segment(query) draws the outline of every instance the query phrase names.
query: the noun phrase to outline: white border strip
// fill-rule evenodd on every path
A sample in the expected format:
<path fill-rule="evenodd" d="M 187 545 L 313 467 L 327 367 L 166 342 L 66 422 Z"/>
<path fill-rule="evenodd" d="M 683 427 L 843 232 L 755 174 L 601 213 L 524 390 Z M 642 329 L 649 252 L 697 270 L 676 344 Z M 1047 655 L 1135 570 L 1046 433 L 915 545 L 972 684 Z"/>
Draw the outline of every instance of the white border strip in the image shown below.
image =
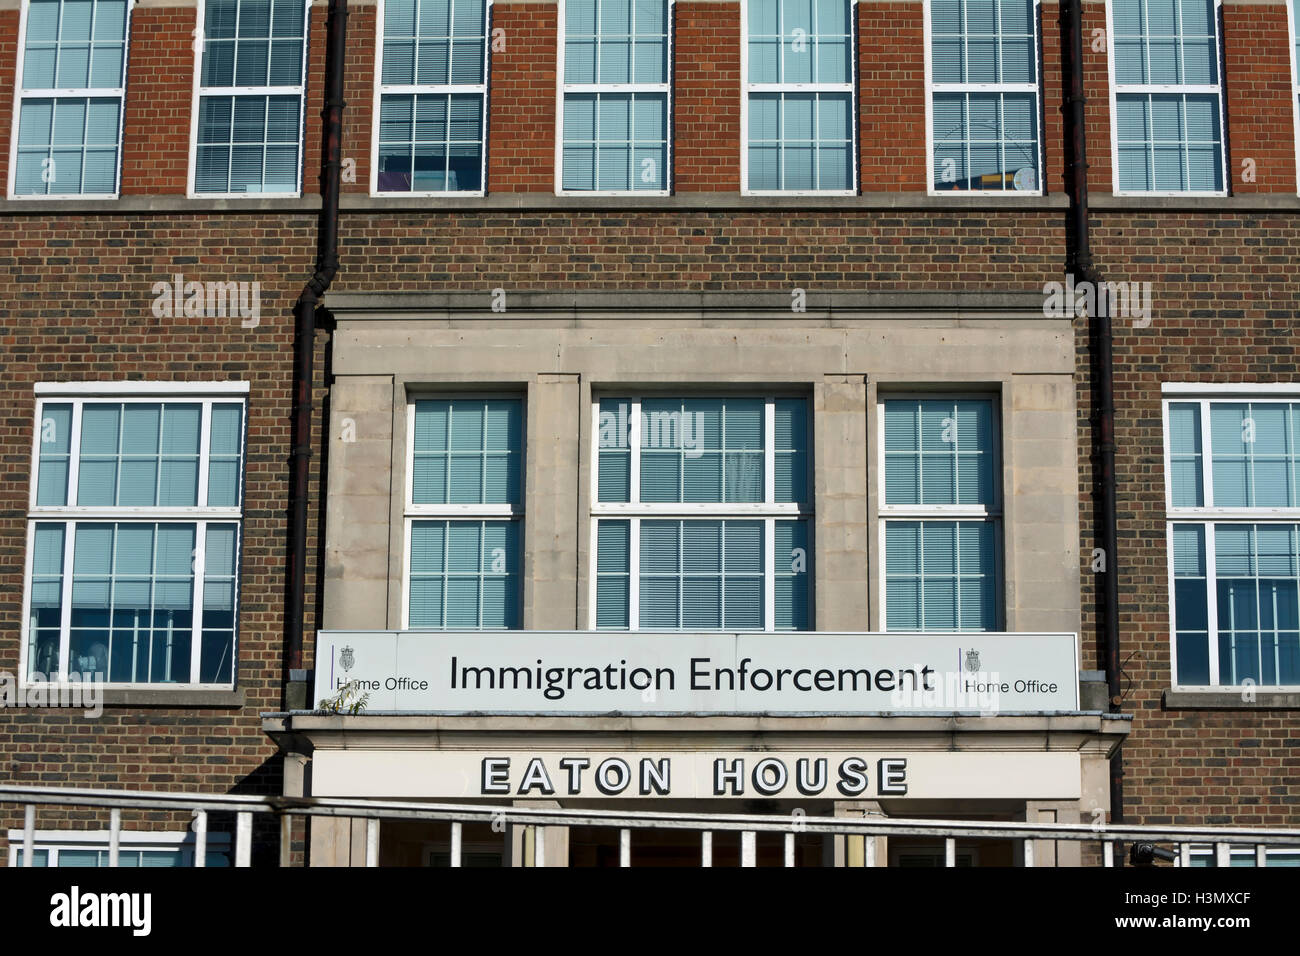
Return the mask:
<path fill-rule="evenodd" d="M 131 381 L 108 381 L 104 382 L 76 382 L 70 383 L 48 382 L 35 383 L 34 390 L 36 395 L 125 395 L 188 394 L 229 395 L 249 395 L 251 383 L 243 381 L 189 382 Z"/>

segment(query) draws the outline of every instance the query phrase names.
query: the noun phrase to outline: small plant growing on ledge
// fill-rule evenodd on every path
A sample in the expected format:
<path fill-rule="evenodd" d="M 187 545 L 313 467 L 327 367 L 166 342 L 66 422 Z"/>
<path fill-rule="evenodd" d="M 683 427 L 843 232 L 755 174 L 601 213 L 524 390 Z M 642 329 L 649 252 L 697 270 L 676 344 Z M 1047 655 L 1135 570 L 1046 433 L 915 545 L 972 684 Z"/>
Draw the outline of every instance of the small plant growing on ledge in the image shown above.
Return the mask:
<path fill-rule="evenodd" d="M 357 681 L 351 681 L 340 686 L 337 693 L 333 696 L 321 699 L 317 713 L 323 715 L 356 715 L 360 713 L 366 708 L 370 696 L 369 692 L 361 693 Z"/>

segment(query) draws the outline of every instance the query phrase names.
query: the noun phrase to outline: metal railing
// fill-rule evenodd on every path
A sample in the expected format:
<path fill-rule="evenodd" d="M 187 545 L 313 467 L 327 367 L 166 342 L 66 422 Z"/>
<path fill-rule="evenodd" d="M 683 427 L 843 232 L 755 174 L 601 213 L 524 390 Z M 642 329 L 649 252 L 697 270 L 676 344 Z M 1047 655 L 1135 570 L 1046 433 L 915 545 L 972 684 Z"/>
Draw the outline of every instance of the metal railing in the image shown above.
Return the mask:
<path fill-rule="evenodd" d="M 235 867 L 250 867 L 255 815 L 269 815 L 279 820 L 280 866 L 290 866 L 293 817 L 343 818 L 366 821 L 365 866 L 378 866 L 380 821 L 387 820 L 424 821 L 450 824 L 450 866 L 461 866 L 463 825 L 499 822 L 504 816 L 510 825 L 528 828 L 534 866 L 546 866 L 544 828 L 601 827 L 619 831 L 619 865 L 630 866 L 632 830 L 662 830 L 699 833 L 701 866 L 712 866 L 714 832 L 741 833 L 740 866 L 757 866 L 757 834 L 782 834 L 785 866 L 794 866 L 797 834 L 863 837 L 862 866 L 877 866 L 875 837 L 907 837 L 943 840 L 945 866 L 956 866 L 958 840 L 982 839 L 1019 843 L 1023 866 L 1034 866 L 1036 841 L 1092 843 L 1100 846 L 1103 866 L 1114 866 L 1116 843 L 1174 844 L 1173 864 L 1189 866 L 1194 845 L 1212 845 L 1216 866 L 1229 866 L 1233 847 L 1252 847 L 1255 865 L 1265 865 L 1268 847 L 1283 847 L 1300 852 L 1300 830 L 1193 826 L 1155 826 L 842 817 L 638 811 L 574 810 L 493 805 L 444 804 L 378 800 L 133 791 L 0 785 L 0 805 L 13 804 L 24 807 L 22 866 L 33 866 L 37 806 L 85 807 L 109 810 L 109 866 L 119 866 L 123 809 L 189 813 L 195 838 L 194 866 L 205 867 L 209 813 L 235 814 Z"/>

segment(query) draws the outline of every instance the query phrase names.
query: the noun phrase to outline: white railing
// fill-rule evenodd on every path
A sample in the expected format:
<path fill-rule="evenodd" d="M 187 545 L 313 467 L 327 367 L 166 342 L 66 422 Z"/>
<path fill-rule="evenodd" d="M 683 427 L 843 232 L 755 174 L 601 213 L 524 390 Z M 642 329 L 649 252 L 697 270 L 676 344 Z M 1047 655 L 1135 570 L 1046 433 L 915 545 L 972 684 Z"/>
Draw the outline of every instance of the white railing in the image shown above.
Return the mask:
<path fill-rule="evenodd" d="M 756 866 L 758 833 L 782 834 L 785 866 L 795 866 L 796 834 L 818 834 L 854 837 L 920 837 L 944 840 L 944 866 L 955 867 L 958 841 L 978 838 L 1019 842 L 1023 866 L 1035 866 L 1034 841 L 1068 841 L 1101 845 L 1103 866 L 1114 866 L 1116 843 L 1171 844 L 1177 849 L 1157 852 L 1177 865 L 1189 866 L 1194 845 L 1213 846 L 1215 866 L 1229 866 L 1232 847 L 1252 847 L 1256 865 L 1265 865 L 1268 847 L 1283 847 L 1300 852 L 1300 829 L 1268 829 L 1191 826 L 1156 826 L 833 817 L 635 811 L 574 810 L 351 799 L 107 790 L 0 785 L 0 806 L 12 804 L 24 807 L 22 866 L 33 865 L 37 806 L 89 807 L 109 810 L 109 866 L 118 866 L 123 809 L 189 813 L 195 838 L 194 866 L 205 866 L 209 813 L 235 814 L 235 867 L 248 867 L 251 862 L 254 816 L 271 814 L 280 824 L 280 866 L 289 866 L 293 817 L 299 816 L 366 820 L 365 866 L 378 866 L 380 822 L 387 819 L 450 823 L 450 863 L 454 868 L 462 863 L 462 829 L 465 824 L 498 822 L 504 814 L 510 825 L 526 828 L 533 851 L 533 865 L 545 866 L 544 828 L 599 827 L 619 830 L 619 865 L 629 867 L 633 830 L 666 830 L 699 833 L 702 866 L 712 866 L 713 833 L 739 831 L 741 838 L 740 866 Z M 875 839 L 863 839 L 863 866 L 877 866 Z"/>

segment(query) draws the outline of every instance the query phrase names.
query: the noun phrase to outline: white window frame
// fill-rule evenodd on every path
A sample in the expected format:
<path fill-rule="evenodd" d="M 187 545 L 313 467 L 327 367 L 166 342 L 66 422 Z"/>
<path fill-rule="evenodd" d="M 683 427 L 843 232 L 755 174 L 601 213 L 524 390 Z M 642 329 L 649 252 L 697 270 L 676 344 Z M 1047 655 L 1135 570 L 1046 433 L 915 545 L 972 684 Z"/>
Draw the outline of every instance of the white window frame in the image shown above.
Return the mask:
<path fill-rule="evenodd" d="M 1272 865 L 1267 861 L 1270 856 L 1282 857 L 1300 854 L 1300 845 L 1290 847 L 1286 846 L 1275 847 L 1269 846 L 1241 847 L 1230 844 L 1229 859 L 1249 859 L 1254 867 L 1260 866 L 1262 857 L 1264 867 Z M 1175 866 L 1184 865 L 1191 866 L 1193 860 L 1208 859 L 1208 868 L 1219 867 L 1217 846 L 1208 844 L 1182 844 L 1187 853 Z"/>
<path fill-rule="evenodd" d="M 1219 403 L 1287 404 L 1300 403 L 1300 384 L 1277 383 L 1206 386 L 1166 383 L 1162 387 L 1162 426 L 1167 579 L 1169 620 L 1168 625 L 1171 688 L 1176 691 L 1237 693 L 1242 685 L 1220 683 L 1218 646 L 1217 575 L 1215 548 L 1215 526 L 1222 523 L 1259 524 L 1279 523 L 1300 524 L 1300 503 L 1291 508 L 1267 507 L 1220 507 L 1213 504 L 1213 495 L 1210 408 Z M 1205 563 L 1207 587 L 1207 635 L 1210 683 L 1206 685 L 1183 685 L 1178 680 L 1174 545 L 1173 529 L 1176 524 L 1199 525 L 1204 529 Z M 1200 405 L 1202 507 L 1173 506 L 1172 449 L 1170 426 L 1170 408 L 1171 404 L 1196 404 Z M 1300 685 L 1256 684 L 1252 688 L 1257 695 L 1300 692 Z"/>
<path fill-rule="evenodd" d="M 47 851 L 47 868 L 58 868 L 58 855 L 61 850 L 109 852 L 110 830 L 38 830 L 34 831 L 33 852 Z M 181 851 L 181 867 L 193 867 L 196 850 L 194 833 L 187 831 L 143 831 L 123 830 L 119 832 L 119 849 L 129 852 L 166 852 Z M 25 841 L 25 831 L 18 829 L 8 829 L 8 867 L 20 867 L 19 856 Z M 230 834 L 209 832 L 207 836 L 208 852 L 224 852 L 233 866 Z"/>
<path fill-rule="evenodd" d="M 305 127 L 307 108 L 306 79 L 310 58 L 311 10 L 312 0 L 304 0 L 304 28 L 300 78 L 297 86 L 207 87 L 202 85 L 202 66 L 205 44 L 206 0 L 198 0 L 197 21 L 195 29 L 193 81 L 187 183 L 187 197 L 203 199 L 236 199 L 297 198 L 302 195 L 305 157 Z M 197 192 L 195 187 L 200 106 L 203 97 L 236 97 L 242 95 L 269 96 L 297 95 L 300 99 L 298 144 L 297 185 L 294 191 L 230 192 Z"/>
<path fill-rule="evenodd" d="M 877 456 L 877 551 L 879 568 L 877 591 L 880 611 L 879 630 L 888 631 L 886 535 L 889 522 L 961 521 L 990 523 L 993 529 L 993 545 L 996 564 L 994 589 L 995 601 L 994 626 L 986 632 L 971 631 L 962 633 L 990 633 L 1002 630 L 1006 623 L 1006 556 L 1004 552 L 1004 529 L 1001 410 L 1000 393 L 967 391 L 905 392 L 881 391 L 877 396 L 875 449 Z M 938 400 L 950 401 L 975 400 L 987 401 L 991 407 L 991 419 L 993 499 L 989 505 L 904 505 L 888 503 L 886 489 L 885 410 L 887 401 L 909 401 Z"/>
<path fill-rule="evenodd" d="M 740 50 L 741 72 L 740 82 L 741 104 L 740 145 L 741 195 L 750 196 L 857 196 L 861 186 L 860 153 L 858 49 L 858 0 L 848 0 L 850 29 L 849 42 L 850 80 L 842 84 L 812 83 L 750 83 L 748 59 L 749 35 L 748 0 L 740 0 Z M 849 124 L 850 138 L 850 188 L 845 190 L 795 190 L 791 189 L 761 190 L 749 188 L 749 101 L 752 93 L 848 93 L 850 108 Z"/>
<path fill-rule="evenodd" d="M 385 0 L 377 0 L 370 164 L 370 196 L 375 197 L 400 198 L 465 197 L 484 197 L 487 189 L 489 127 L 488 92 L 490 73 L 494 0 L 485 0 L 484 33 L 483 82 L 479 84 L 448 84 L 426 85 L 417 84 L 385 85 L 382 80 L 385 10 Z M 482 97 L 481 125 L 482 141 L 480 153 L 480 188 L 476 190 L 446 190 L 380 191 L 378 187 L 381 102 L 383 95 L 419 95 L 476 94 Z M 454 23 L 454 0 L 446 0 L 449 6 L 449 24 Z"/>
<path fill-rule="evenodd" d="M 565 82 L 566 14 L 566 0 L 558 0 L 556 81 L 557 85 L 555 145 L 555 195 L 560 196 L 670 196 L 673 190 L 675 77 L 674 61 L 675 19 L 676 0 L 667 0 L 666 74 L 664 83 L 609 83 L 571 84 Z M 665 188 L 661 190 L 566 190 L 563 186 L 564 116 L 565 97 L 569 93 L 662 94 L 666 96 L 666 131 L 664 180 Z M 631 11 L 635 19 L 635 3 Z"/>
<path fill-rule="evenodd" d="M 1219 82 L 1215 84 L 1125 84 L 1122 90 L 1117 85 L 1115 58 L 1113 0 L 1105 0 L 1109 92 L 1111 156 L 1112 168 L 1112 193 L 1117 196 L 1184 197 L 1188 196 L 1223 197 L 1228 195 L 1229 177 L 1227 167 L 1228 142 L 1223 91 L 1223 40 L 1221 26 L 1221 0 L 1212 0 L 1213 6 L 1211 17 L 1215 35 L 1214 63 Z M 1215 95 L 1218 104 L 1219 120 L 1221 178 L 1224 188 L 1216 191 L 1204 190 L 1123 190 L 1120 186 L 1118 119 L 1117 101 L 1120 93 L 1141 95 L 1166 94 Z"/>
<path fill-rule="evenodd" d="M 622 633 L 639 631 L 639 561 L 641 520 L 762 520 L 764 538 L 763 633 L 807 633 L 775 629 L 775 566 L 769 558 L 774 553 L 776 520 L 808 519 L 810 546 L 813 538 L 814 495 L 812 468 L 813 411 L 810 398 L 804 394 L 763 391 L 729 394 L 689 391 L 666 394 L 607 390 L 592 397 L 589 542 L 588 627 L 595 632 L 597 628 L 598 528 L 600 520 L 627 520 L 629 524 L 629 628 L 600 628 L 601 632 Z M 674 400 L 728 398 L 764 401 L 764 501 L 758 502 L 714 503 L 640 502 L 641 402 L 661 398 Z M 798 398 L 807 402 L 809 446 L 805 453 L 808 464 L 807 493 L 810 500 L 804 503 L 775 502 L 775 400 Z M 600 400 L 609 398 L 629 400 L 629 502 L 599 502 Z M 815 610 L 813 600 L 814 579 L 809 578 L 809 630 L 814 628 Z M 815 565 L 804 574 L 815 574 Z"/>
<path fill-rule="evenodd" d="M 71 596 L 76 522 L 182 522 L 196 525 L 192 607 L 203 609 L 207 523 L 237 525 L 234 561 L 235 607 L 231 681 L 225 683 L 173 682 L 109 682 L 104 674 L 104 686 L 119 691 L 231 690 L 237 683 L 240 642 L 240 582 L 242 574 L 243 504 L 246 480 L 249 383 L 245 382 L 183 383 L 108 382 L 102 383 L 37 383 L 26 535 L 22 616 L 20 624 L 20 686 L 59 689 L 81 685 L 67 679 L 71 640 Z M 181 507 L 101 506 L 37 506 L 41 435 L 44 409 L 47 404 L 72 404 L 67 500 L 75 500 L 79 462 L 81 414 L 85 404 L 99 401 L 144 404 L 170 401 L 201 405 L 197 503 L 206 500 L 211 410 L 212 404 L 242 404 L 245 430 L 241 440 L 238 505 L 229 507 L 185 506 Z M 38 523 L 62 523 L 65 528 L 62 576 L 62 612 L 58 679 L 32 683 L 29 677 L 29 641 L 35 532 Z M 190 677 L 198 673 L 202 645 L 200 624 L 192 625 Z"/>
<path fill-rule="evenodd" d="M 933 78 L 932 57 L 932 0 L 925 0 L 923 9 L 926 131 L 926 170 L 928 194 L 932 196 L 968 195 L 977 194 L 981 196 L 1044 196 L 1045 163 L 1042 80 L 1041 0 L 1031 0 L 1031 17 L 1033 30 L 1032 53 L 1035 70 L 1035 81 L 1031 83 L 936 83 Z M 1032 93 L 1034 97 L 1034 116 L 1037 129 L 1037 181 L 1033 190 L 997 189 L 940 190 L 935 188 L 933 102 L 935 93 Z"/>
<path fill-rule="evenodd" d="M 122 86 L 114 88 L 59 88 L 25 91 L 23 87 L 26 37 L 30 0 L 21 0 L 16 64 L 8 179 L 6 194 L 8 199 L 35 200 L 116 199 L 120 197 L 124 147 L 123 136 L 125 109 L 125 91 L 130 59 L 130 36 L 135 0 L 127 0 L 123 58 Z M 114 97 L 119 100 L 119 120 L 117 138 L 117 165 L 114 190 L 110 193 L 79 193 L 21 194 L 15 192 L 21 113 L 23 99 L 97 98 L 104 99 Z M 84 131 L 83 127 L 83 179 L 84 175 Z M 92 13 L 92 41 L 93 45 L 93 17 Z"/>
<path fill-rule="evenodd" d="M 1297 171 L 1297 192 L 1300 193 L 1300 64 L 1297 64 L 1297 52 L 1296 45 L 1298 37 L 1297 31 L 1300 27 L 1296 21 L 1297 17 L 1296 0 L 1286 0 L 1285 4 L 1287 11 L 1289 46 L 1288 53 L 1292 83 L 1291 103 L 1293 115 L 1293 130 Z"/>
<path fill-rule="evenodd" d="M 518 525 L 519 554 L 517 558 L 519 570 L 518 593 L 521 630 L 525 610 L 523 602 L 523 573 L 525 504 L 527 491 L 527 397 L 519 392 L 413 392 L 407 398 L 406 411 L 405 470 L 403 508 L 402 604 L 401 611 L 402 630 L 410 629 L 410 600 L 412 527 L 415 522 L 422 520 L 465 521 L 471 523 L 490 521 L 515 521 Z M 519 462 L 520 473 L 519 502 L 515 504 L 450 503 L 444 504 L 415 504 L 413 498 L 415 417 L 417 402 L 428 400 L 472 401 L 507 400 L 519 402 L 521 411 Z M 420 628 L 434 633 L 445 629 L 433 628 Z M 500 628 L 481 628 L 485 631 L 500 631 Z"/>

